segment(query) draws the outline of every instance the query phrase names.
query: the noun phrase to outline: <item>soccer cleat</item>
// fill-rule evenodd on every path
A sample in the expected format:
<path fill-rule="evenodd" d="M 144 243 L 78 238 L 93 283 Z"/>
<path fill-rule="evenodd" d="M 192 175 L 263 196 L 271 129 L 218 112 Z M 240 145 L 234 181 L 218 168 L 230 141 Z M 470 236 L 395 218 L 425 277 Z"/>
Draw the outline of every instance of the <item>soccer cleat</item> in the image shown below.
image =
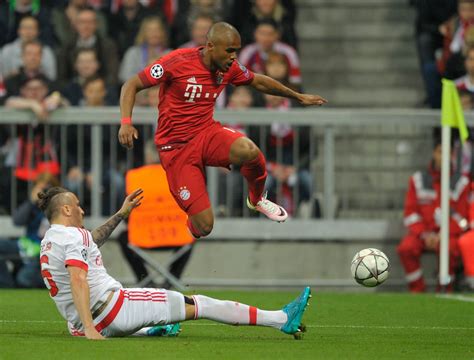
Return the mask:
<path fill-rule="evenodd" d="M 285 209 L 277 204 L 274 203 L 266 198 L 267 194 L 265 193 L 255 206 L 250 201 L 249 197 L 247 197 L 247 206 L 252 210 L 257 211 L 263 214 L 273 221 L 279 222 L 283 222 L 287 219 L 288 215 Z"/>
<path fill-rule="evenodd" d="M 303 334 L 306 330 L 306 326 L 303 324 L 301 322 L 302 317 L 305 310 L 308 305 L 309 298 L 311 297 L 311 292 L 310 287 L 306 287 L 297 299 L 288 304 L 281 309 L 286 313 L 288 317 L 287 321 L 284 325 L 280 330 L 287 334 L 293 335 L 296 340 L 301 339 Z"/>
<path fill-rule="evenodd" d="M 160 325 L 154 326 L 147 330 L 147 336 L 151 336 L 170 337 L 174 337 L 178 336 L 181 331 L 180 323 L 175 323 L 177 324 Z"/>

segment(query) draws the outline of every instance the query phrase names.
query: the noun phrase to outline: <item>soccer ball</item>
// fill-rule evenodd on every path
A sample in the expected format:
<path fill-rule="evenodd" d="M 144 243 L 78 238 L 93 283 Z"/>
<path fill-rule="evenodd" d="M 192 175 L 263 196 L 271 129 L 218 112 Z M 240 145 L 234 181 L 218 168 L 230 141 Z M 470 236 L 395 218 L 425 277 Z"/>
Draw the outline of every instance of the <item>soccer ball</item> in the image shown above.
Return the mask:
<path fill-rule="evenodd" d="M 360 284 L 367 287 L 374 287 L 379 285 L 385 281 L 388 277 L 390 267 L 388 257 L 380 250 L 373 248 L 368 248 L 358 252 L 354 257 L 351 264 L 351 272 L 355 280 Z"/>

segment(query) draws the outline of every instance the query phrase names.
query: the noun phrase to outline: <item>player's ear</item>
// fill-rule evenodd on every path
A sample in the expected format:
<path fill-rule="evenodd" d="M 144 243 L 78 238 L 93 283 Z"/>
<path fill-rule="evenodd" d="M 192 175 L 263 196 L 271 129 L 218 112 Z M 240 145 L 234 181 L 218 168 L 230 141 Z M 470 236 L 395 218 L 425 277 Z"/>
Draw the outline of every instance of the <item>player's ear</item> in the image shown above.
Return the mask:
<path fill-rule="evenodd" d="M 211 41 L 208 41 L 207 44 L 207 48 L 210 52 L 211 51 L 213 50 L 215 46 L 214 45 Z"/>
<path fill-rule="evenodd" d="M 61 206 L 61 212 L 66 216 L 70 216 L 71 214 L 71 207 L 69 205 L 65 204 Z"/>

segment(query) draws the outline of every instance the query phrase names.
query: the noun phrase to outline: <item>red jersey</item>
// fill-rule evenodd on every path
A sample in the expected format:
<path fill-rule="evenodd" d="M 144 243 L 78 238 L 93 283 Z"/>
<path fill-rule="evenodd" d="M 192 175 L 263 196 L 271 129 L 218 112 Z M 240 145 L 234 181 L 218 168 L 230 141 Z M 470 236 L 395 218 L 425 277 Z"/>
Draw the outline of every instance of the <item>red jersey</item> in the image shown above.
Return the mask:
<path fill-rule="evenodd" d="M 187 142 L 216 121 L 213 118 L 214 106 L 216 99 L 227 84 L 244 85 L 251 83 L 255 75 L 235 60 L 227 73 L 219 71 L 213 72 L 203 63 L 200 52 L 201 48 L 194 48 L 190 49 L 179 49 L 171 52 L 157 60 L 138 74 L 142 82 L 146 86 L 160 85 L 158 111 L 159 109 L 158 125 L 155 135 L 155 143 L 160 146 L 168 144 Z"/>

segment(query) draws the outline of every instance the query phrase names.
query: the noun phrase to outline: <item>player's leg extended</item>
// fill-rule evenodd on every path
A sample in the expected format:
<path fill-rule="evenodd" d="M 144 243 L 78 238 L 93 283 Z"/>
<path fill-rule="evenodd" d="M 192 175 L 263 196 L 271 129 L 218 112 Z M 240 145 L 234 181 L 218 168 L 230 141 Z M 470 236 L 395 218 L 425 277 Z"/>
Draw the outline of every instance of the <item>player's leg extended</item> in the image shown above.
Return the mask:
<path fill-rule="evenodd" d="M 185 301 L 185 312 L 186 320 L 207 319 L 222 323 L 233 325 L 252 325 L 272 327 L 280 330 L 288 334 L 295 334 L 305 330 L 304 325 L 301 324 L 301 320 L 308 303 L 310 296 L 310 288 L 306 287 L 298 298 L 287 305 L 281 310 L 273 311 L 264 310 L 248 305 L 233 301 L 220 300 L 201 295 L 195 295 L 191 297 L 184 297 Z"/>
<path fill-rule="evenodd" d="M 259 148 L 249 139 L 245 137 L 240 137 L 233 142 L 230 148 L 229 157 L 230 162 L 235 165 L 241 166 L 240 172 L 246 179 L 248 183 L 249 195 L 247 203 L 251 209 L 262 213 L 272 220 L 280 222 L 285 221 L 288 215 L 284 208 L 266 199 L 263 194 L 267 175 L 265 158 Z"/>

